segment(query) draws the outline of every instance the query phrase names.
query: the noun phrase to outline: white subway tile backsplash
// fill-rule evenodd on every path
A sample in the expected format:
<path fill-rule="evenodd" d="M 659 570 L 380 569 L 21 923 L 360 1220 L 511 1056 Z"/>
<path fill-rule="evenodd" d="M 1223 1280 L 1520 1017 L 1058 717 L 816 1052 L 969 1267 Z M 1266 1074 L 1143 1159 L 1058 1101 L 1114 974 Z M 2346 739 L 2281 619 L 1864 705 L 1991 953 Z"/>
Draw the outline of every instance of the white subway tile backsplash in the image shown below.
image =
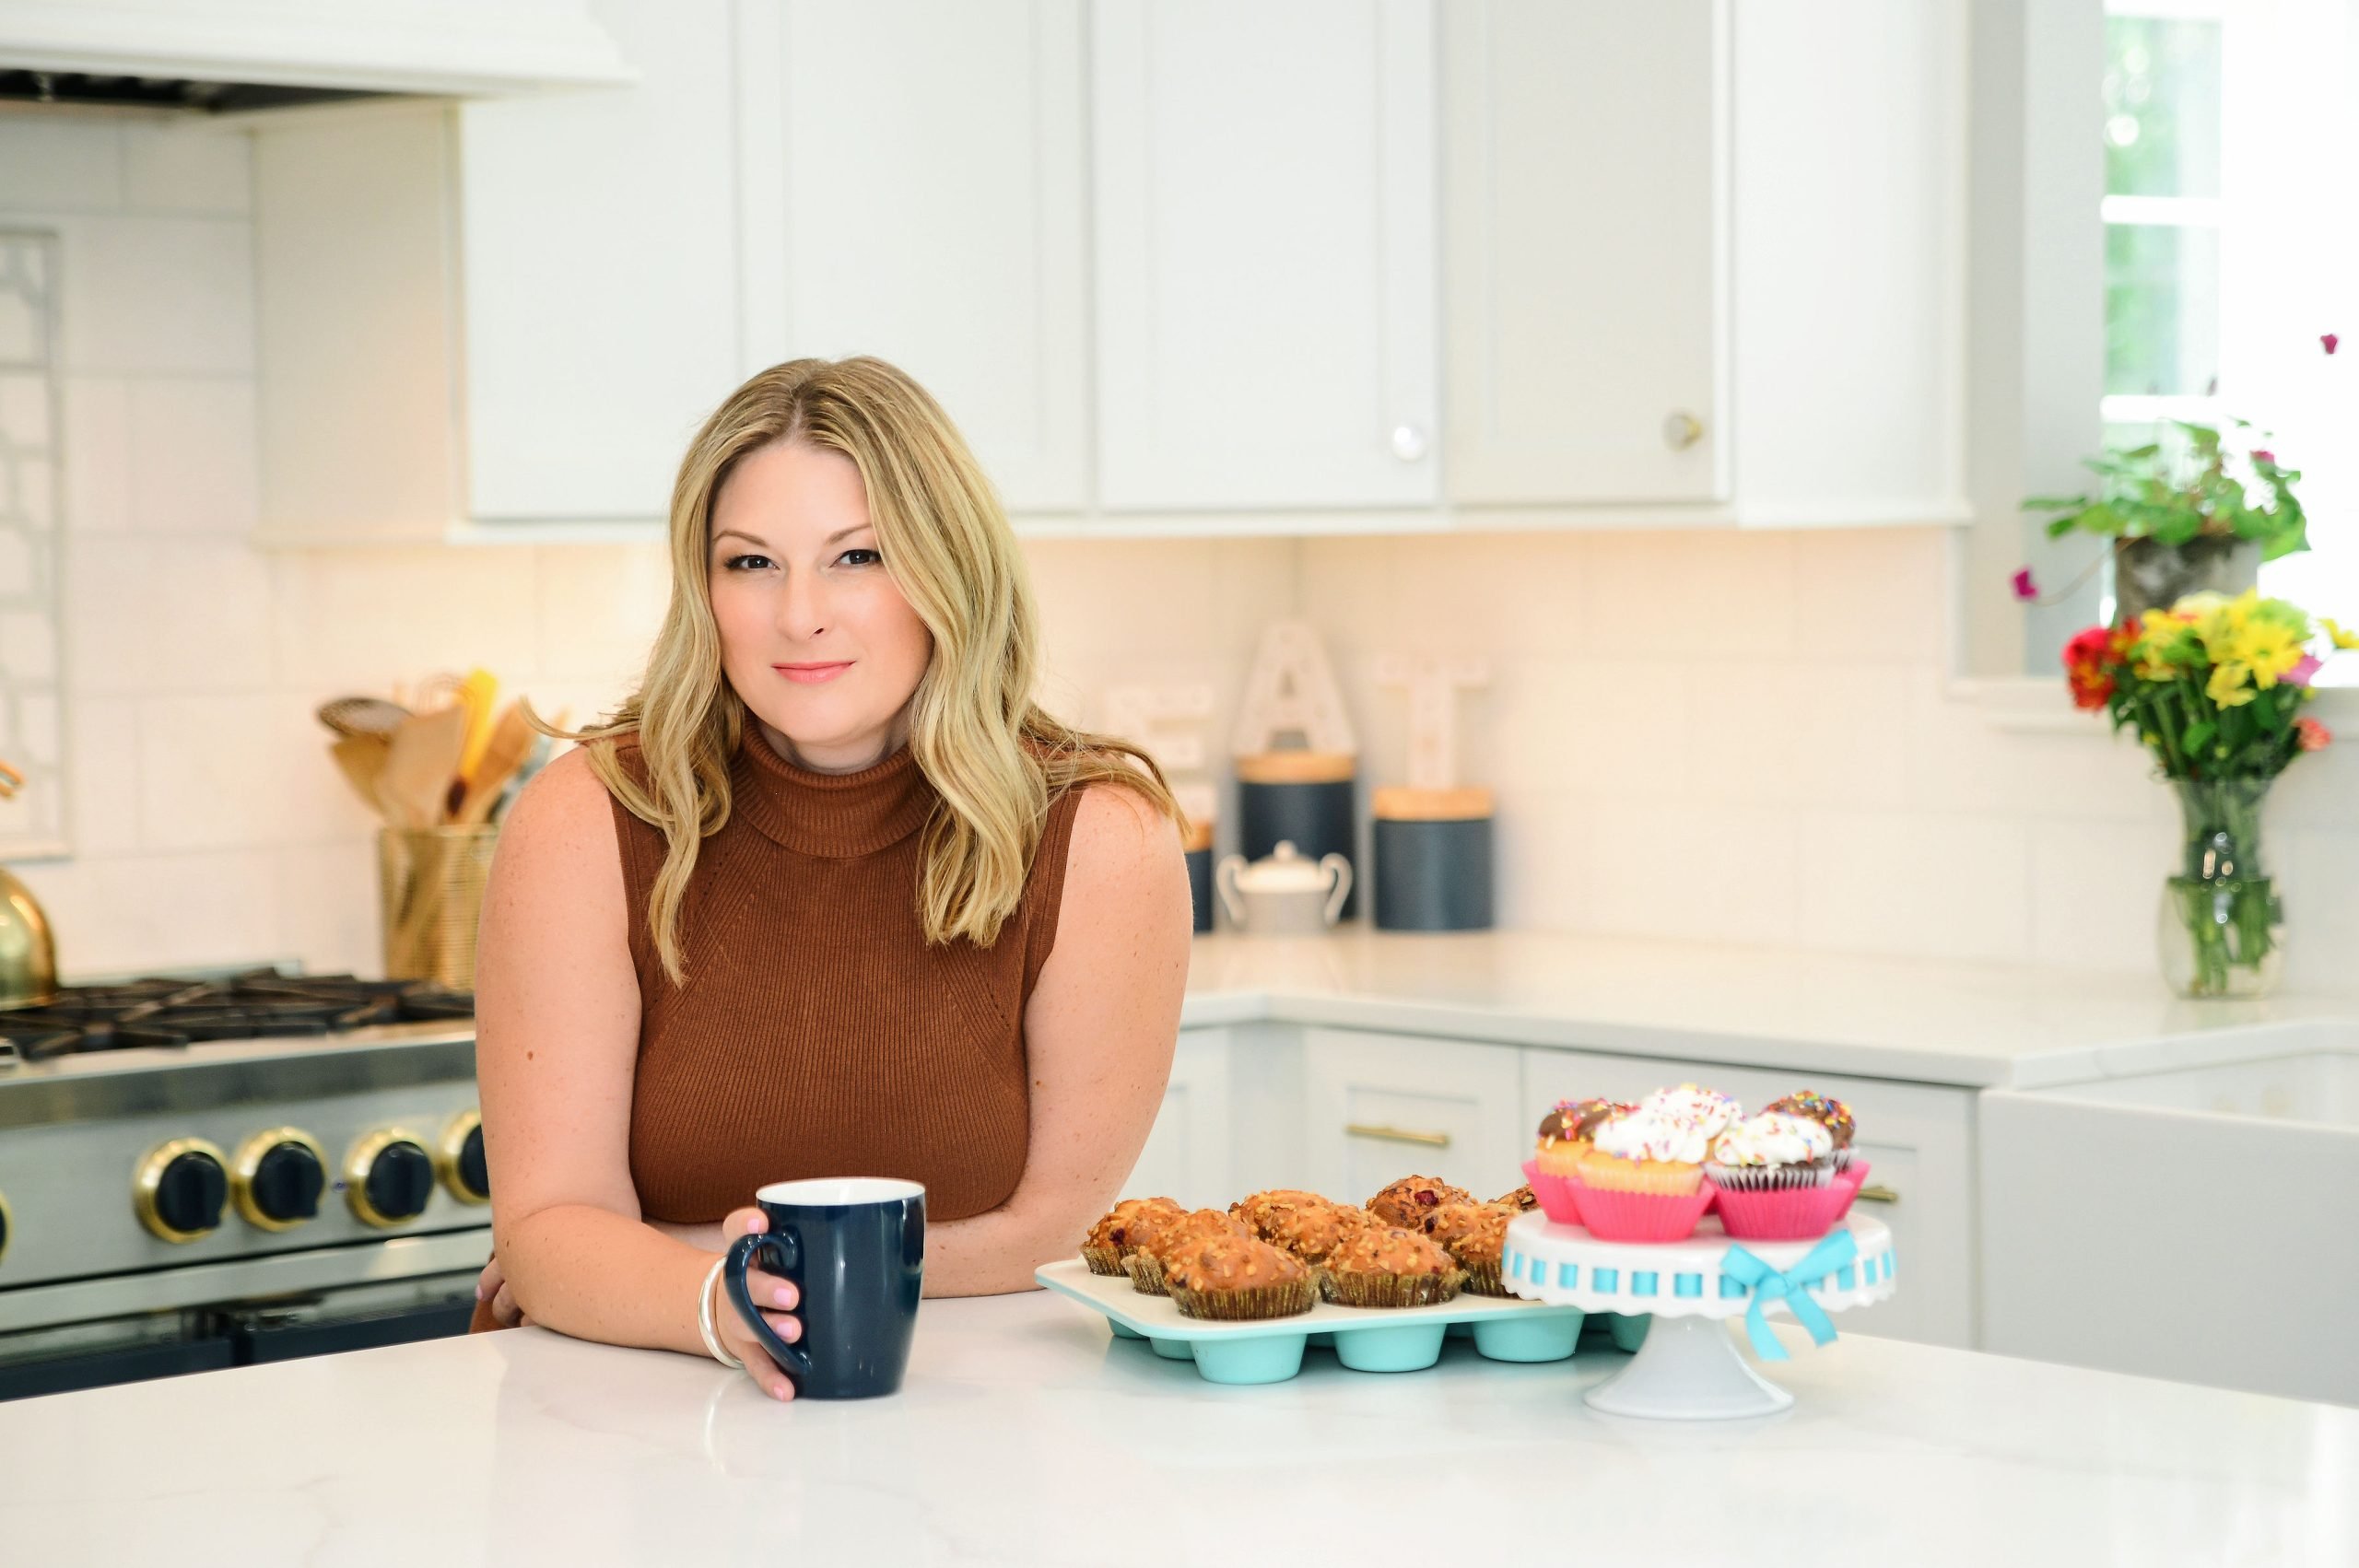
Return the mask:
<path fill-rule="evenodd" d="M 204 532 L 245 540 L 258 522 L 255 388 L 252 378 L 175 378 L 135 380 L 129 390 L 131 526 L 141 532 Z"/>
<path fill-rule="evenodd" d="M 0 209 L 106 210 L 119 205 L 123 196 L 121 143 L 112 127 L 62 114 L 33 110 L 0 111 Z"/>
<path fill-rule="evenodd" d="M 636 684 L 659 629 L 669 600 L 670 568 L 666 550 L 661 544 L 540 548 L 533 552 L 537 580 L 538 669 L 552 676 L 619 686 Z"/>
<path fill-rule="evenodd" d="M 1553 828 L 1570 929 L 1601 934 L 1793 945 L 1802 939 L 1803 898 L 1801 819 L 1796 813 L 1766 807 L 1701 807 L 1628 801 L 1602 802 L 1576 797 L 1563 806 L 1564 819 Z"/>
<path fill-rule="evenodd" d="M 2347 813 L 2343 828 L 2307 827 L 2272 833 L 2265 842 L 2268 864 L 2279 883 L 2286 912 L 2284 983 L 2297 989 L 2350 990 L 2353 986 L 2353 963 L 2359 951 L 2359 827 Z"/>
<path fill-rule="evenodd" d="M 1931 672 L 1888 666 L 1841 664 L 1779 664 L 1731 661 L 1690 667 L 1689 740 L 1694 755 L 1689 784 L 1696 798 L 1718 802 L 1893 807 L 1907 802 L 1907 731 L 1895 718 L 1906 712 L 1913 692 L 1932 683 Z"/>
<path fill-rule="evenodd" d="M 2168 834 L 2150 825 L 2112 822 L 2043 820 L 2032 824 L 2032 953 L 2039 963 L 2097 970 L 2159 972 L 2156 935 L 2159 891 L 2175 847 Z"/>
<path fill-rule="evenodd" d="M 79 533 L 121 532 L 131 525 L 131 397 L 129 382 L 121 377 L 75 376 L 65 378 L 62 392 L 62 461 L 65 474 L 64 519 L 66 528 Z"/>
<path fill-rule="evenodd" d="M 69 537 L 66 554 L 65 634 L 72 690 L 77 694 L 147 694 L 252 690 L 268 686 L 273 676 L 271 579 L 263 557 L 244 542 L 155 538 L 122 539 L 97 535 Z M 288 669 L 300 673 L 305 661 L 299 649 Z"/>
<path fill-rule="evenodd" d="M 45 906 L 56 933 L 60 968 L 69 975 L 135 972 L 170 967 L 247 963 L 282 957 L 277 887 L 272 856 L 240 851 L 188 854 L 83 855 L 70 860 L 29 862 L 14 868 Z"/>
<path fill-rule="evenodd" d="M 288 553 L 270 559 L 277 603 L 275 633 L 279 668 L 285 679 L 323 698 L 348 692 L 386 693 L 394 681 L 414 681 L 435 670 L 461 673 L 479 664 L 505 681 L 516 682 L 535 673 L 542 640 L 534 549 L 418 546 Z"/>
<path fill-rule="evenodd" d="M 1818 530 L 1794 536 L 1795 651 L 1804 659 L 1850 663 L 1870 661 L 1932 668 L 1943 663 L 1947 647 L 1946 570 L 1951 534 L 1946 529 Z"/>
<path fill-rule="evenodd" d="M 249 133 L 197 121 L 173 119 L 149 123 L 128 123 L 121 127 L 123 200 L 128 206 L 147 213 L 246 216 L 252 209 L 252 139 Z"/>
<path fill-rule="evenodd" d="M 57 217 L 64 255 L 64 285 L 60 308 L 65 369 L 71 373 L 252 375 L 255 367 L 252 227 L 243 219 L 69 215 Z"/>
<path fill-rule="evenodd" d="M 266 693 L 148 698 L 138 705 L 140 754 L 155 762 L 141 773 L 139 795 L 140 842 L 150 850 L 194 850 L 317 842 L 364 832 L 374 819 L 346 785 L 327 751 L 330 738 L 313 717 L 309 695 Z"/>
<path fill-rule="evenodd" d="M 1845 951 L 1898 954 L 1941 954 L 1964 960 L 2025 962 L 2032 958 L 2030 825 L 2023 820 L 1925 812 L 1813 811 L 1802 812 L 1801 846 L 1802 945 Z"/>
<path fill-rule="evenodd" d="M 123 854 L 139 848 L 140 745 L 137 699 L 76 691 L 65 704 L 67 755 L 66 778 L 69 791 L 66 817 L 71 844 L 76 853 L 101 857 Z"/>
<path fill-rule="evenodd" d="M 281 848 L 272 857 L 279 928 L 274 951 L 299 956 L 306 967 L 319 972 L 382 973 L 377 855 L 374 834 L 328 844 Z"/>
<path fill-rule="evenodd" d="M 1586 596 L 1577 621 L 1582 646 L 1591 651 L 1621 657 L 1653 656 L 1668 660 L 1776 659 L 1795 649 L 1796 542 L 1790 533 L 1669 532 L 1596 536 L 1586 554 Z"/>

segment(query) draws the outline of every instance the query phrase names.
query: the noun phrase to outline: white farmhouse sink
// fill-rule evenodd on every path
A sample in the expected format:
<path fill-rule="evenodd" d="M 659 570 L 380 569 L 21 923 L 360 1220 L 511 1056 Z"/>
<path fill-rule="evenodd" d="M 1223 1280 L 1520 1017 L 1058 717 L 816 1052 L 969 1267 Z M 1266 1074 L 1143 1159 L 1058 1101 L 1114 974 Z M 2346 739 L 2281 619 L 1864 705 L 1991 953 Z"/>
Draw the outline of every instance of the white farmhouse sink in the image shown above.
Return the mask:
<path fill-rule="evenodd" d="M 2167 1066 L 2033 1089 L 1984 1091 L 1980 1102 L 1981 1344 L 1994 1352 L 2302 1398 L 2359 1404 L 2359 1025 L 2309 1024 L 2176 1040 Z"/>

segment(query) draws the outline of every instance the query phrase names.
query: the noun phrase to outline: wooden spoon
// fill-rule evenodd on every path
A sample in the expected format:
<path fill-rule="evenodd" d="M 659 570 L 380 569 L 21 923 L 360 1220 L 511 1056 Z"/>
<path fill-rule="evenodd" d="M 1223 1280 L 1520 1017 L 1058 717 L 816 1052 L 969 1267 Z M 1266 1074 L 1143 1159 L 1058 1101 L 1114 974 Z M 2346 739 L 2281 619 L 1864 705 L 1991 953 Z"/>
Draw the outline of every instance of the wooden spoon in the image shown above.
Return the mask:
<path fill-rule="evenodd" d="M 355 696 L 334 698 L 322 705 L 315 712 L 318 720 L 339 737 L 371 736 L 388 741 L 411 714 L 408 708 L 382 698 Z"/>
<path fill-rule="evenodd" d="M 522 702 L 511 702 L 500 713 L 480 755 L 467 778 L 465 792 L 452 819 L 455 825 L 475 826 L 487 820 L 511 777 L 524 764 L 537 737 L 525 716 Z"/>
<path fill-rule="evenodd" d="M 388 740 L 380 734 L 341 735 L 331 746 L 332 755 L 348 782 L 373 813 L 383 814 L 386 810 L 379 788 L 391 748 Z"/>
<path fill-rule="evenodd" d="M 395 733 L 378 787 L 388 820 L 397 826 L 417 830 L 440 825 L 445 821 L 448 793 L 464 752 L 470 718 L 464 706 L 457 704 L 407 718 Z"/>

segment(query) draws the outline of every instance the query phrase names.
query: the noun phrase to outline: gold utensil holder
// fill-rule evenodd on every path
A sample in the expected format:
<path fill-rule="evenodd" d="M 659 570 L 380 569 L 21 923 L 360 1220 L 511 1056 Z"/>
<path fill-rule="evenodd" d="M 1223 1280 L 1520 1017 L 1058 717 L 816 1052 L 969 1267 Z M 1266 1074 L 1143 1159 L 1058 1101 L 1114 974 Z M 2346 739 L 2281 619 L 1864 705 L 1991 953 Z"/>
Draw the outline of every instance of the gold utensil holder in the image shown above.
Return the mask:
<path fill-rule="evenodd" d="M 29 887 L 5 869 L 0 869 L 0 1005 L 17 1006 L 45 1003 L 54 1000 L 57 989 L 57 972 L 54 939 L 47 917 Z"/>
<path fill-rule="evenodd" d="M 460 990 L 473 989 L 477 926 L 498 836 L 497 825 L 415 829 L 383 828 L 379 835 L 381 900 L 386 977 L 426 979 Z"/>

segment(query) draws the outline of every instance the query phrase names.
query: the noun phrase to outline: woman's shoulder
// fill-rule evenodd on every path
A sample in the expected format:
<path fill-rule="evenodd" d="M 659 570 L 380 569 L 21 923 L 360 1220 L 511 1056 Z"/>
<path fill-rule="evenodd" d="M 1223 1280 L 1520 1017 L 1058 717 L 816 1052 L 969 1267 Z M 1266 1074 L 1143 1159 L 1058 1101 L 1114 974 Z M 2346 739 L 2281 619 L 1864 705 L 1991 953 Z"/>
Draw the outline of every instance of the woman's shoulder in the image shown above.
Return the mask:
<path fill-rule="evenodd" d="M 503 840 L 521 833 L 569 838 L 612 822 L 612 796 L 593 766 L 589 743 L 573 747 L 554 757 L 523 788 L 503 819 Z M 600 741 L 592 744 L 613 745 L 612 742 Z"/>
<path fill-rule="evenodd" d="M 1183 866 L 1177 825 L 1144 788 L 1133 787 L 1120 777 L 1094 777 L 1068 786 L 1062 797 L 1071 820 L 1067 834 L 1065 881 L 1068 899 L 1080 890 L 1085 898 L 1102 886 L 1118 888 L 1168 866 Z"/>

